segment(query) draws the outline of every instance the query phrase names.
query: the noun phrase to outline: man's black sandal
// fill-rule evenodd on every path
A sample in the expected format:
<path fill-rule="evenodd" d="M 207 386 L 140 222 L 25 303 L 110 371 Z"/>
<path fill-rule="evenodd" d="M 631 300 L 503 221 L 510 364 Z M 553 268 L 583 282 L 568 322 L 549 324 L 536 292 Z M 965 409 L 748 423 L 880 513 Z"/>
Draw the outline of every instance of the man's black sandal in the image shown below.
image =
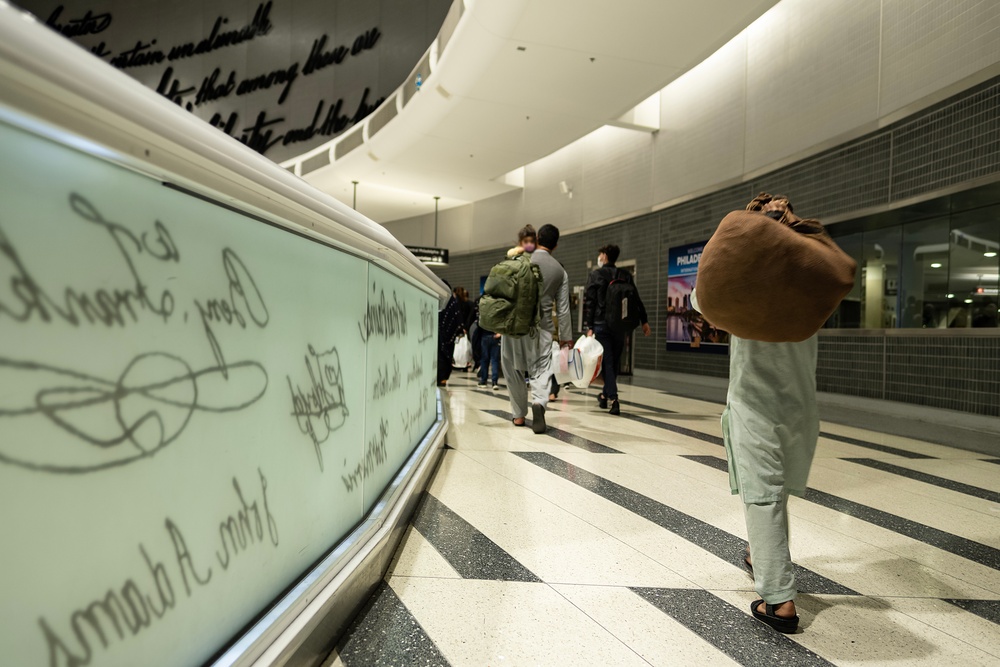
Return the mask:
<path fill-rule="evenodd" d="M 782 633 L 789 634 L 795 633 L 798 627 L 799 619 L 797 615 L 790 618 L 780 617 L 774 614 L 775 605 L 765 603 L 761 598 L 751 603 L 750 607 L 753 617 L 768 625 L 777 631 Z M 764 602 L 765 609 L 764 613 L 759 612 L 757 607 Z"/>
<path fill-rule="evenodd" d="M 546 409 L 541 404 L 535 403 L 532 406 L 532 412 L 533 418 L 532 425 L 532 429 L 535 434 L 544 434 L 546 431 L 546 424 L 544 414 Z"/>

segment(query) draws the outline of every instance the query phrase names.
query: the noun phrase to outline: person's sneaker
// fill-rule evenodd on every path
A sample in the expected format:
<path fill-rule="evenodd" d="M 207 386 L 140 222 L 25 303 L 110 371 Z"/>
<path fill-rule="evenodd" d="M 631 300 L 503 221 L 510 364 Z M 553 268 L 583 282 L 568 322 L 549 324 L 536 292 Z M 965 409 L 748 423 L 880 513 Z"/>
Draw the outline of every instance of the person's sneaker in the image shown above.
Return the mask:
<path fill-rule="evenodd" d="M 615 399 L 611 402 L 611 406 L 609 410 L 609 414 L 614 415 L 620 415 L 621 413 L 619 400 Z"/>
<path fill-rule="evenodd" d="M 545 410 L 544 406 L 535 402 L 532 406 L 532 414 L 533 418 L 532 425 L 532 429 L 535 434 L 544 434 L 546 430 L 546 425 L 544 416 Z"/>
<path fill-rule="evenodd" d="M 492 390 L 495 391 L 499 391 L 500 389 L 500 388 L 498 384 L 493 384 L 492 386 Z"/>
<path fill-rule="evenodd" d="M 481 382 L 477 384 L 477 388 L 483 389 L 487 388 L 487 384 L 483 382 Z"/>
<path fill-rule="evenodd" d="M 608 409 L 608 400 L 606 396 L 602 393 L 597 396 L 598 405 L 600 409 Z"/>

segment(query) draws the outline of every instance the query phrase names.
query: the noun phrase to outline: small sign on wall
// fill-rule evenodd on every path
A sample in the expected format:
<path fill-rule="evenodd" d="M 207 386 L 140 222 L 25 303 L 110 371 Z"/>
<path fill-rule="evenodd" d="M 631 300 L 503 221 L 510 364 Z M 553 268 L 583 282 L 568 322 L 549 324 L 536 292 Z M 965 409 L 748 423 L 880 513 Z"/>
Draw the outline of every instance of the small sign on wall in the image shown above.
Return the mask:
<path fill-rule="evenodd" d="M 449 250 L 441 248 L 418 246 L 406 246 L 407 249 L 420 261 L 426 265 L 431 266 L 443 267 L 448 265 L 449 259 Z"/>

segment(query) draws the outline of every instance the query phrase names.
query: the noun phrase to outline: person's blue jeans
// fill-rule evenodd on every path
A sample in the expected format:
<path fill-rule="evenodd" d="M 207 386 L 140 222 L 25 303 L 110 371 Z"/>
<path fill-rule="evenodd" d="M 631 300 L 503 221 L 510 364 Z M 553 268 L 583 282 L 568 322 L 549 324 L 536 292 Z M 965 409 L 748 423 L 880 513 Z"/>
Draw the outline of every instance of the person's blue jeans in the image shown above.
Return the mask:
<path fill-rule="evenodd" d="M 484 332 L 481 341 L 481 350 L 479 379 L 481 384 L 486 384 L 489 375 L 490 367 L 492 368 L 493 385 L 498 384 L 501 352 L 500 343 L 500 339 L 496 338 L 493 333 Z"/>
<path fill-rule="evenodd" d="M 613 400 L 618 398 L 617 378 L 619 370 L 619 363 L 624 350 L 625 336 L 614 332 L 602 323 L 594 324 L 594 335 L 597 340 L 604 348 L 602 364 L 602 372 L 604 380 L 604 386 L 602 392 L 607 399 Z"/>

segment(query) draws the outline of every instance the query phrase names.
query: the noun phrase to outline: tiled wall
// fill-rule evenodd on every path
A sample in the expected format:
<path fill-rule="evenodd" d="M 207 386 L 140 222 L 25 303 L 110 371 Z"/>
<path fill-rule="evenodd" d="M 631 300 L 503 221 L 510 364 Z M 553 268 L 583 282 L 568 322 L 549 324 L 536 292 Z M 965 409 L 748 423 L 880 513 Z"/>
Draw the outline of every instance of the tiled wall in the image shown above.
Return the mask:
<path fill-rule="evenodd" d="M 612 242 L 622 247 L 622 260 L 636 260 L 638 287 L 647 307 L 655 334 L 636 341 L 636 367 L 722 377 L 728 375 L 728 358 L 704 353 L 666 352 L 664 334 L 667 252 L 673 246 L 709 239 L 720 219 L 729 211 L 743 207 L 754 194 L 763 190 L 788 194 L 802 214 L 822 218 L 887 205 L 942 188 L 1000 174 L 1000 76 L 880 130 L 778 170 L 666 209 L 598 228 L 564 235 L 555 254 L 567 269 L 571 285 L 585 285 L 588 261 L 596 261 L 597 247 Z M 820 390 L 1000 416 L 1000 337 L 881 335 L 840 333 L 822 336 L 817 380 Z M 504 248 L 453 257 L 450 267 L 438 270 L 439 275 L 476 293 L 480 279 L 503 255 Z M 560 223 L 554 219 L 523 221 L 535 224 Z"/>
<path fill-rule="evenodd" d="M 891 336 L 886 339 L 885 368 L 885 399 L 939 407 L 1000 417 L 1000 337 L 979 337 L 955 338 L 936 336 Z"/>

